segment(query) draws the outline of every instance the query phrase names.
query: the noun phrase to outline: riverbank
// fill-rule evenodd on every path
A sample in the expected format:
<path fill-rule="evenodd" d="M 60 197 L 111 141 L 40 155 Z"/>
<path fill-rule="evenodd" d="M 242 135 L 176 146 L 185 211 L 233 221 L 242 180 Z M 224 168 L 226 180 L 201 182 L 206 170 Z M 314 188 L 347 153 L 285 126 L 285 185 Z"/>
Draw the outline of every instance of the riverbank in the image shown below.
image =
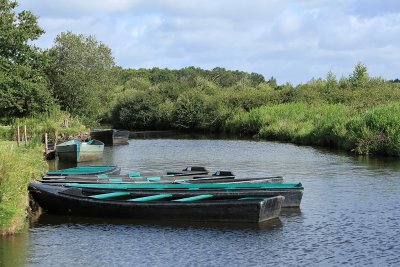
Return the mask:
<path fill-rule="evenodd" d="M 12 234 L 18 231 L 24 226 L 26 219 L 28 203 L 28 195 L 27 186 L 30 181 L 40 178 L 42 174 L 49 168 L 43 158 L 43 152 L 41 147 L 33 148 L 17 147 L 15 142 L 0 141 L 0 235 Z"/>
<path fill-rule="evenodd" d="M 29 216 L 29 194 L 27 189 L 29 182 L 40 179 L 43 174 L 48 170 L 48 165 L 44 159 L 43 154 L 43 148 L 40 146 L 22 146 L 18 147 L 16 142 L 12 141 L 0 141 L 0 236 L 15 234 L 24 228 L 27 222 L 27 216 Z"/>
<path fill-rule="evenodd" d="M 248 112 L 237 113 L 230 119 L 226 123 L 225 129 L 230 132 L 243 135 L 254 135 L 262 139 L 284 141 L 304 145 L 314 145 L 328 147 L 335 147 L 362 155 L 373 154 L 400 157 L 400 104 L 387 104 L 369 108 L 359 111 L 344 105 L 338 104 L 314 105 L 303 103 L 290 103 L 256 108 Z"/>

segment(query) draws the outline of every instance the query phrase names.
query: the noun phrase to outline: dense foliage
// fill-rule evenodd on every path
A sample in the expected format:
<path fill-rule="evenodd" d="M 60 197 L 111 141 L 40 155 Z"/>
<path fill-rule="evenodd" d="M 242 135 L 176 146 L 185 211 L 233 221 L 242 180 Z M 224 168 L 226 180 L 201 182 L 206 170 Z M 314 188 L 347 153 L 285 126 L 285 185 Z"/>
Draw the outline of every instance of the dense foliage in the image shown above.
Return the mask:
<path fill-rule="evenodd" d="M 370 77 L 366 66 L 358 62 L 350 76 L 337 79 L 333 73 L 329 72 L 325 79 L 313 79 L 307 83 L 294 86 L 290 84 L 278 85 L 273 77 L 267 81 L 260 75 L 222 69 L 204 70 L 192 67 L 179 70 L 153 69 L 126 70 L 119 68 L 114 70 L 118 83 L 115 88 L 115 96 L 111 120 L 115 127 L 134 129 L 149 129 L 172 128 L 187 130 L 198 130 L 214 132 L 225 132 L 243 135 L 255 135 L 262 138 L 325 146 L 338 147 L 361 154 L 382 154 L 400 156 L 400 141 L 398 137 L 400 129 L 400 84 L 393 81 L 386 81 L 379 77 Z"/>
<path fill-rule="evenodd" d="M 137 129 L 178 129 L 253 135 L 264 138 L 281 140 L 299 143 L 339 147 L 362 154 L 378 153 L 398 156 L 400 143 L 398 139 L 399 123 L 400 84 L 398 79 L 387 81 L 379 77 L 369 77 L 367 66 L 357 63 L 349 77 L 338 78 L 330 71 L 325 78 L 313 79 L 306 83 L 294 86 L 289 83 L 279 85 L 274 77 L 267 80 L 260 74 L 228 70 L 218 67 L 211 70 L 189 67 L 178 70 L 160 69 L 126 69 L 115 67 L 111 50 L 93 36 L 78 35 L 68 32 L 58 35 L 52 48 L 47 51 L 41 51 L 29 43 L 38 38 L 44 31 L 37 25 L 37 18 L 26 10 L 15 14 L 16 2 L 8 0 L 0 0 L 0 123 L 16 123 L 15 117 L 31 117 L 28 121 L 43 120 L 47 122 L 58 120 L 45 119 L 61 111 L 91 126 L 99 121 L 108 123 L 118 128 Z M 10 127 L 1 127 L 0 136 L 8 137 Z M 56 128 L 52 123 L 38 124 L 37 128 Z"/>
<path fill-rule="evenodd" d="M 70 32 L 62 33 L 56 37 L 54 46 L 49 51 L 50 60 L 49 77 L 54 95 L 63 110 L 90 120 L 96 120 L 106 111 L 109 100 L 109 90 L 112 86 L 110 73 L 111 69 L 114 65 L 114 60 L 112 56 L 111 51 L 107 46 L 100 42 L 93 36 L 76 35 Z"/>
<path fill-rule="evenodd" d="M 31 115 L 47 111 L 54 105 L 52 96 L 48 86 L 48 80 L 45 74 L 45 70 L 47 63 L 47 59 L 46 54 L 34 46 L 29 41 L 36 40 L 44 31 L 38 26 L 37 19 L 30 11 L 23 11 L 17 14 L 14 10 L 18 5 L 15 1 L 5 0 L 0 0 L 0 117 L 7 117 Z"/>

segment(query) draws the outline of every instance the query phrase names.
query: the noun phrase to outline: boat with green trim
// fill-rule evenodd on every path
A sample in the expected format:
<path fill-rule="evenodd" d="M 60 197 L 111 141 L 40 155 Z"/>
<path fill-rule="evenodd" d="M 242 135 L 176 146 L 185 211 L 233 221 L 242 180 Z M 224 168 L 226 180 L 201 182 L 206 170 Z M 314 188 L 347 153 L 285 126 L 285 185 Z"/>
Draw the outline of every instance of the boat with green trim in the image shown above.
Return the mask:
<path fill-rule="evenodd" d="M 75 187 L 51 186 L 36 182 L 29 185 L 29 191 L 35 201 L 45 210 L 51 213 L 55 213 L 103 217 L 120 217 L 141 219 L 194 221 L 239 222 L 246 222 L 257 223 L 267 221 L 278 217 L 284 200 L 284 196 L 264 197 L 214 198 L 214 195 L 201 192 L 189 197 L 182 197 L 169 193 L 154 191 L 152 195 L 136 197 L 131 191 L 121 190 L 117 190 L 112 192 L 102 193 L 87 193 L 81 188 Z"/>
<path fill-rule="evenodd" d="M 56 154 L 60 161 L 79 162 L 92 161 L 97 160 L 102 158 L 103 154 L 104 147 L 104 143 L 100 141 L 96 140 L 91 140 L 87 142 L 82 142 L 78 140 L 72 140 L 56 145 Z"/>
<path fill-rule="evenodd" d="M 169 174 L 153 172 L 139 172 L 129 173 L 126 175 L 116 175 L 107 173 L 94 175 L 80 175 L 76 174 L 55 176 L 51 173 L 43 177 L 42 182 L 47 183 L 59 184 L 66 183 L 145 183 L 149 182 L 154 183 L 194 183 L 198 184 L 203 183 L 283 183 L 283 177 L 281 176 L 241 178 L 235 177 L 232 172 L 224 172 L 218 171 L 211 176 L 207 175 L 193 175 L 193 172 L 174 174 Z"/>
<path fill-rule="evenodd" d="M 113 184 L 111 183 L 95 184 L 68 183 L 63 186 L 73 188 L 79 188 L 87 192 L 108 193 L 118 191 L 127 191 L 136 196 L 148 196 L 154 194 L 154 192 L 170 193 L 180 197 L 190 197 L 199 194 L 211 194 L 217 199 L 221 198 L 256 197 L 271 197 L 280 195 L 286 197 L 281 207 L 288 208 L 298 208 L 300 206 L 304 190 L 302 183 L 284 183 L 280 184 L 268 183 L 221 183 L 199 184 L 144 183 L 138 184 Z"/>
<path fill-rule="evenodd" d="M 71 168 L 63 169 L 54 171 L 50 171 L 46 173 L 45 177 L 51 177 L 55 176 L 60 177 L 66 178 L 64 177 L 79 176 L 88 177 L 88 176 L 107 175 L 119 175 L 121 168 L 115 165 L 89 165 L 85 166 L 79 166 Z"/>

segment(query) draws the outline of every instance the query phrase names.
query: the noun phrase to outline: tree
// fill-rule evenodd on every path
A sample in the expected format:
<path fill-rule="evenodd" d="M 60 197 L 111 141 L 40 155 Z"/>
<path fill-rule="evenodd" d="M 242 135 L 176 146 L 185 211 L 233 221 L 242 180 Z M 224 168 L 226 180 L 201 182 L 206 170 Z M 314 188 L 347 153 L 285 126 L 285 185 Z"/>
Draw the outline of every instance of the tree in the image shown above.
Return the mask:
<path fill-rule="evenodd" d="M 45 67 L 47 63 L 46 55 L 39 49 L 28 43 L 39 38 L 45 32 L 38 26 L 37 17 L 28 11 L 23 11 L 17 14 L 14 10 L 18 5 L 17 1 L 0 0 L 0 117 L 10 118 L 9 117 L 30 115 L 49 110 L 54 104 L 51 92 L 48 88 L 48 81 L 45 74 Z"/>
<path fill-rule="evenodd" d="M 77 115 L 90 120 L 99 119 L 102 113 L 106 112 L 109 107 L 111 100 L 109 93 L 112 85 L 111 72 L 114 65 L 114 60 L 110 49 L 104 44 L 96 40 L 94 36 L 77 35 L 69 32 L 59 34 L 56 38 L 54 46 L 49 51 L 51 61 L 49 71 L 49 76 L 54 94 L 59 102 L 62 109 L 68 111 L 73 115 Z"/>
<path fill-rule="evenodd" d="M 326 89 L 331 90 L 336 89 L 338 85 L 336 78 L 336 75 L 331 71 L 330 70 L 327 74 L 326 79 L 326 86 L 325 84 Z"/>
<path fill-rule="evenodd" d="M 356 88 L 359 87 L 365 87 L 370 79 L 367 67 L 363 64 L 359 62 L 360 63 L 357 63 L 352 74 L 349 79 L 352 86 Z"/>

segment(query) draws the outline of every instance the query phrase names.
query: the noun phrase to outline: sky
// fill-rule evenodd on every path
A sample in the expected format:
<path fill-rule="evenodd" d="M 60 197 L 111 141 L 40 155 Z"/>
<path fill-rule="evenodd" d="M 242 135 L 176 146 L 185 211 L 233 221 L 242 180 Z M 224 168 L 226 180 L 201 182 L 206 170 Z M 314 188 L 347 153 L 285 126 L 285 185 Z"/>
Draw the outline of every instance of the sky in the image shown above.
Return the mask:
<path fill-rule="evenodd" d="M 154 67 L 176 69 L 192 66 L 210 69 L 221 67 L 228 69 L 260 73 L 267 79 L 274 76 L 280 84 L 288 82 L 294 85 L 307 82 L 313 78 L 325 78 L 329 71 L 333 72 L 338 79 L 343 76 L 349 76 L 358 62 L 367 65 L 370 76 L 392 79 L 400 78 L 400 1 L 394 0 L 189 0 L 19 0 L 20 10 L 31 10 L 39 19 L 39 25 L 47 32 L 34 43 L 41 48 L 49 48 L 53 46 L 55 37 L 62 32 L 70 31 L 76 34 L 93 35 L 112 50 L 116 65 L 126 68 L 150 68 Z"/>

